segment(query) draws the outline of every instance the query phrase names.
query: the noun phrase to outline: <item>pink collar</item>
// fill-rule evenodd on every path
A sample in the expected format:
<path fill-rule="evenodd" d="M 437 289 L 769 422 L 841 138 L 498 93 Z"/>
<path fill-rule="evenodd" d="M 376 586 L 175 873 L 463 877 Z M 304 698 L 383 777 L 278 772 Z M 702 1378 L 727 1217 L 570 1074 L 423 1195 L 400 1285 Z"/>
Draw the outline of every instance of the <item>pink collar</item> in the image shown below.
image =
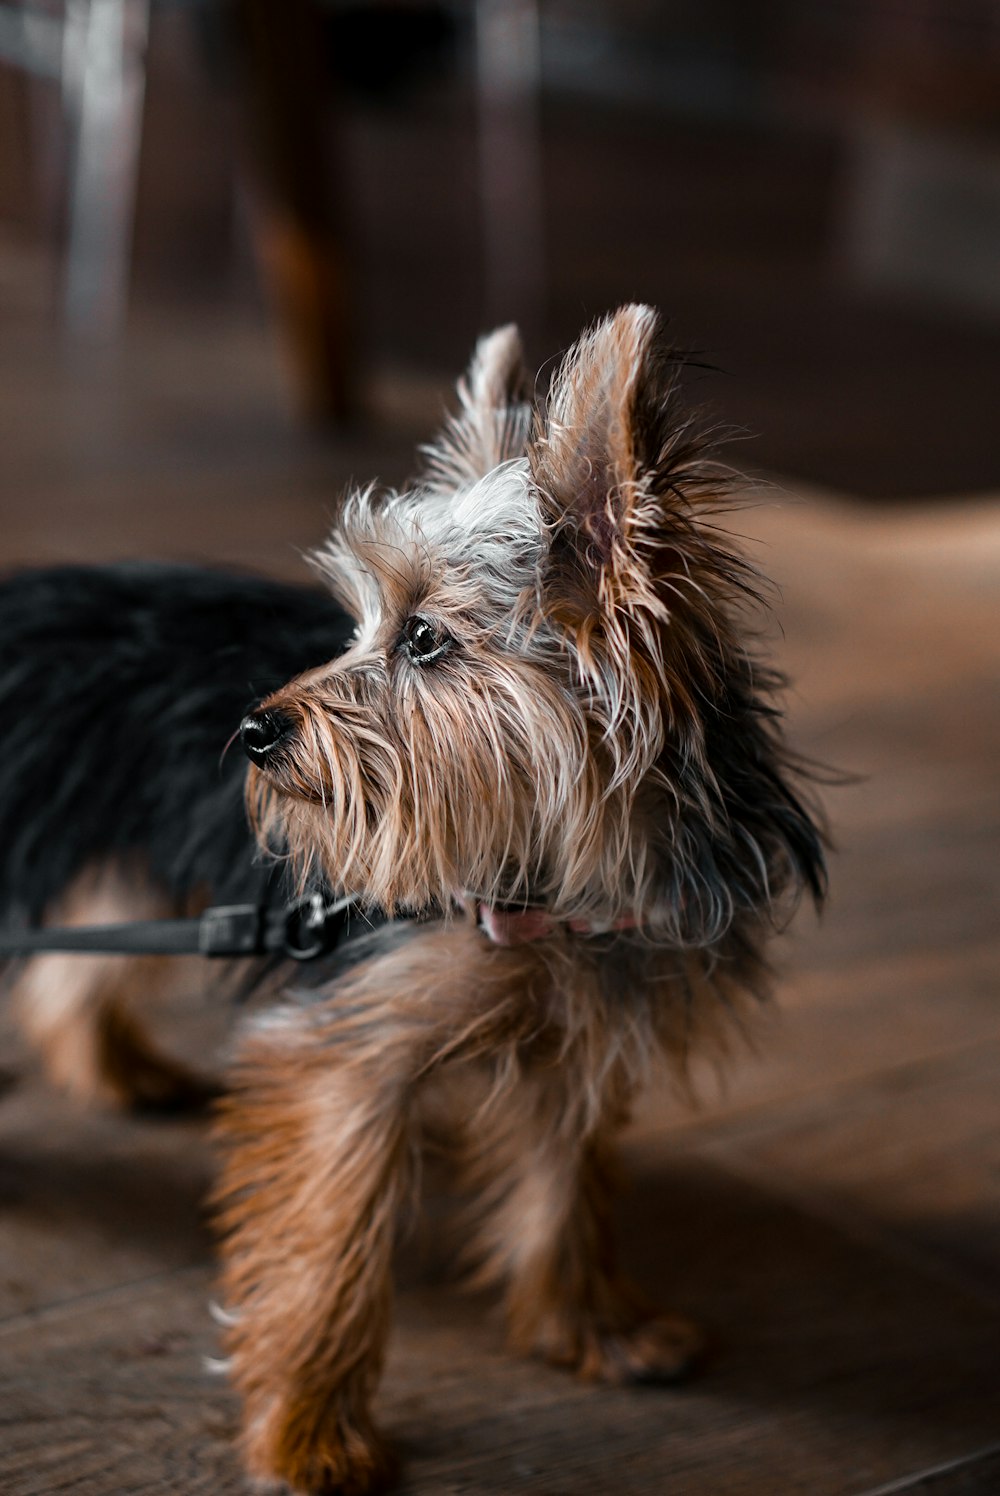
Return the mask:
<path fill-rule="evenodd" d="M 559 920 L 541 908 L 514 910 L 500 908 L 476 901 L 475 906 L 478 923 L 490 940 L 497 945 L 507 947 L 530 943 L 551 935 L 561 927 L 581 936 L 592 936 L 637 928 L 639 923 L 636 915 L 626 915 L 609 923 L 585 919 Z"/>

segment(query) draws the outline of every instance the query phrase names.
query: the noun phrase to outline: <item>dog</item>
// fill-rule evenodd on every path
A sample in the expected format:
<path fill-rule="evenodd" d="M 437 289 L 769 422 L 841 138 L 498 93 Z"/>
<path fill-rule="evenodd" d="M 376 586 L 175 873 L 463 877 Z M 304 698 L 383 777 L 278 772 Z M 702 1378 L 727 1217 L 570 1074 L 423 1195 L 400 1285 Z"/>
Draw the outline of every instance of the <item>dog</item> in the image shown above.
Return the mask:
<path fill-rule="evenodd" d="M 334 598 L 248 587 L 239 623 L 190 610 L 191 589 L 235 599 L 243 583 L 157 574 L 149 622 L 117 630 L 88 711 L 126 716 L 78 766 L 79 741 L 52 683 L 24 713 L 23 761 L 46 708 L 63 720 L 36 755 L 38 773 L 8 884 L 35 916 L 109 875 L 184 907 L 261 876 L 244 850 L 238 774 L 211 777 L 204 749 L 228 737 L 236 695 L 257 696 L 239 731 L 249 761 L 245 800 L 259 847 L 301 887 L 326 887 L 382 917 L 340 970 L 321 968 L 306 996 L 271 1003 L 245 1027 L 218 1116 L 223 1163 L 214 1203 L 221 1239 L 226 1361 L 242 1402 L 245 1467 L 265 1490 L 362 1496 L 391 1484 L 397 1465 L 371 1413 L 390 1324 L 392 1245 L 414 1197 L 422 1141 L 447 1149 L 477 1212 L 467 1251 L 476 1280 L 501 1290 L 513 1347 L 608 1383 L 672 1381 L 688 1373 L 702 1349 L 695 1326 L 646 1302 L 618 1271 L 610 1235 L 609 1156 L 639 1090 L 661 1066 L 682 1074 L 692 1054 L 723 1053 L 769 992 L 767 942 L 804 893 L 825 896 L 824 829 L 804 768 L 782 739 L 778 676 L 757 658 L 754 625 L 764 586 L 724 528 L 733 488 L 703 425 L 679 405 L 679 370 L 650 308 L 629 305 L 589 329 L 563 359 L 543 400 L 533 398 L 513 327 L 479 341 L 452 417 L 410 489 L 350 492 L 316 561 Z M 129 788 L 71 830 L 52 873 L 33 872 L 28 848 L 59 841 L 97 756 Z M 212 636 L 234 650 L 216 701 L 201 650 Z M 156 638 L 176 626 L 158 683 L 148 631 Z M 149 574 L 125 573 L 138 620 Z M 55 998 L 43 1027 L 51 1058 L 60 1043 Z M 107 997 L 72 1006 L 79 1032 Z M 122 673 L 130 642 L 142 658 L 133 687 Z"/>

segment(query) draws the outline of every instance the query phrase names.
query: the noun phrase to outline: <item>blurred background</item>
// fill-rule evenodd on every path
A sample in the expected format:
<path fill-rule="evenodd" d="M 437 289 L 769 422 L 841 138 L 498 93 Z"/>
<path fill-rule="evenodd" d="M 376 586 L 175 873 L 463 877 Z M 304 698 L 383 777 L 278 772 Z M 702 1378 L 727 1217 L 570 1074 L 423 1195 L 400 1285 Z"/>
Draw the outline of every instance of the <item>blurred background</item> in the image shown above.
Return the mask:
<path fill-rule="evenodd" d="M 107 453 L 131 429 L 162 465 L 266 450 L 353 417 L 380 429 L 388 477 L 400 475 L 391 436 L 425 432 L 476 334 L 499 321 L 520 320 L 534 362 L 549 358 L 591 317 L 628 298 L 653 301 L 670 317 L 677 341 L 722 372 L 699 392 L 747 435 L 738 462 L 878 500 L 989 490 L 1000 476 L 995 424 L 1000 352 L 1000 7 L 988 0 L 453 0 L 1 0 L 0 18 L 0 355 L 7 382 L 44 388 L 5 448 L 7 479 L 32 482 L 39 436 L 46 461 L 66 441 L 73 478 L 99 428 Z M 29 391 L 4 397 L 8 420 Z"/>
<path fill-rule="evenodd" d="M 727 455 L 749 478 L 750 506 L 732 522 L 779 591 L 773 651 L 792 677 L 791 732 L 798 747 L 858 777 L 826 794 L 836 842 L 830 907 L 821 926 L 803 914 L 779 949 L 779 1003 L 754 1056 L 742 1055 L 725 1088 L 699 1075 L 700 1109 L 658 1093 L 628 1139 L 621 1229 L 625 1261 L 649 1293 L 707 1324 L 717 1350 L 704 1376 L 678 1395 L 593 1390 L 508 1359 L 484 1306 L 448 1295 L 426 1270 L 403 1291 L 381 1411 L 405 1453 L 411 1492 L 489 1496 L 776 1496 L 994 1496 L 1000 1489 L 1000 770 L 1000 3 L 992 0 L 0 0 L 0 565 L 147 555 L 232 563 L 298 578 L 345 482 L 404 478 L 481 330 L 517 318 L 543 385 L 554 357 L 591 318 L 630 298 L 658 304 L 694 361 L 687 390 L 737 433 Z M 88 1115 L 44 1086 L 10 1027 L 0 1038 L 0 1299 L 0 1486 L 12 1496 L 241 1492 L 229 1393 L 200 1369 L 216 1348 L 204 1304 L 214 1291 L 201 1205 L 210 1165 L 195 1124 Z M 205 1049 L 174 1013 L 163 1016 L 201 1060 Z"/>

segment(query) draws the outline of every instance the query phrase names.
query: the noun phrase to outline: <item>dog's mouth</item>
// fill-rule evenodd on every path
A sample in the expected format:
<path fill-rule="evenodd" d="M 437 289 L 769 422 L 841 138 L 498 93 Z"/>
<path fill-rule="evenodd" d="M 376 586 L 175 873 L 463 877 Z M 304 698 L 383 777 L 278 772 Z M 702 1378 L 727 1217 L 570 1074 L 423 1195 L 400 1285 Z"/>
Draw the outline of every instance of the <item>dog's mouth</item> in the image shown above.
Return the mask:
<path fill-rule="evenodd" d="M 286 750 L 272 756 L 264 763 L 252 763 L 250 774 L 269 789 L 287 798 L 319 806 L 329 806 L 332 794 L 317 784 L 305 779 L 297 772 L 294 755 Z"/>
<path fill-rule="evenodd" d="M 384 810 L 379 807 L 377 796 L 368 794 L 362 785 L 357 794 L 358 805 L 354 807 L 354 796 L 339 775 L 324 775 L 322 780 L 315 776 L 313 763 L 297 751 L 295 738 L 268 754 L 262 762 L 252 760 L 249 771 L 252 794 L 255 781 L 258 792 L 312 807 L 329 819 L 340 820 L 356 809 L 363 814 L 368 834 L 374 834 L 384 819 Z"/>

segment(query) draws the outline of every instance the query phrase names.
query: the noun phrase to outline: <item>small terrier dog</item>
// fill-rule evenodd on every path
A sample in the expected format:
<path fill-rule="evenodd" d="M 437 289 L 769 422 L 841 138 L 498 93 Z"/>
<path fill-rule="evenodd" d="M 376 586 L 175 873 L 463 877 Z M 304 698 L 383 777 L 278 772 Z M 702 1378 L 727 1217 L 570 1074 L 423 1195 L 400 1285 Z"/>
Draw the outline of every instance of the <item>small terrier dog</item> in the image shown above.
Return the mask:
<path fill-rule="evenodd" d="M 472 1251 L 480 1281 L 502 1286 L 513 1345 L 598 1380 L 672 1380 L 687 1371 L 700 1342 L 689 1324 L 649 1308 L 616 1271 L 608 1233 L 607 1153 L 657 1055 L 682 1066 L 691 1052 L 723 1043 L 726 1030 L 767 987 L 764 939 L 803 887 L 823 896 L 822 834 L 796 788 L 797 767 L 782 744 L 772 695 L 779 681 L 752 657 L 743 616 L 756 579 L 716 524 L 726 485 L 693 424 L 675 410 L 675 368 L 660 345 L 654 311 L 630 305 L 594 327 L 566 355 L 541 411 L 528 400 L 517 335 L 508 327 L 481 341 L 459 394 L 461 406 L 411 492 L 351 494 L 318 563 L 358 629 L 346 653 L 274 692 L 242 725 L 251 813 L 263 843 L 381 910 L 437 910 L 437 921 L 389 924 L 362 961 L 310 1006 L 285 1008 L 246 1039 L 221 1124 L 228 1154 L 219 1191 L 232 1375 L 245 1401 L 244 1448 L 250 1472 L 302 1492 L 370 1492 L 388 1479 L 392 1463 L 370 1412 L 389 1327 L 391 1245 L 411 1192 L 420 1130 L 447 1137 L 481 1208 Z"/>
<path fill-rule="evenodd" d="M 754 657 L 749 621 L 760 583 L 720 525 L 730 486 L 699 426 L 677 409 L 677 371 L 650 308 L 629 305 L 590 329 L 567 354 L 541 404 L 531 399 L 516 331 L 506 327 L 479 342 L 454 415 L 410 491 L 351 493 L 317 562 L 337 602 L 265 584 L 220 636 L 246 653 L 217 671 L 229 684 L 211 699 L 203 662 L 189 660 L 186 748 L 171 740 L 176 701 L 141 708 L 155 785 L 181 785 L 166 805 L 138 803 L 147 764 L 134 755 L 126 829 L 109 808 L 31 897 L 36 912 L 70 888 L 93 888 L 93 868 L 133 866 L 141 851 L 160 899 L 186 906 L 209 893 L 242 897 L 251 859 L 241 858 L 233 773 L 188 809 L 196 756 L 213 737 L 204 721 L 267 678 L 274 687 L 242 721 L 250 815 L 260 842 L 309 885 L 318 882 L 390 918 L 355 943 L 347 969 L 322 973 L 308 1000 L 277 1003 L 247 1027 L 220 1116 L 225 1161 L 218 1190 L 229 1367 L 244 1404 L 243 1447 L 248 1470 L 268 1488 L 320 1496 L 362 1496 L 387 1484 L 395 1465 L 370 1410 L 389 1331 L 392 1244 L 413 1197 L 421 1139 L 446 1144 L 479 1211 L 469 1251 L 479 1281 L 502 1288 L 512 1344 L 593 1379 L 645 1382 L 683 1376 L 701 1348 L 695 1328 L 648 1305 L 618 1272 L 609 1236 L 608 1156 L 637 1092 L 661 1059 L 681 1070 L 692 1053 L 719 1052 L 769 988 L 765 944 L 804 890 L 823 899 L 823 832 L 799 763 L 784 745 L 775 697 L 782 680 Z M 187 580 L 175 605 L 161 576 L 161 609 L 184 609 L 186 635 L 209 636 Z M 77 1040 L 96 1010 L 97 998 L 75 1005 Z M 58 1003 L 47 1008 L 47 1042 L 59 1047 Z M 179 701 L 183 673 L 175 661 L 165 674 Z M 235 599 L 242 583 L 198 582 Z"/>

